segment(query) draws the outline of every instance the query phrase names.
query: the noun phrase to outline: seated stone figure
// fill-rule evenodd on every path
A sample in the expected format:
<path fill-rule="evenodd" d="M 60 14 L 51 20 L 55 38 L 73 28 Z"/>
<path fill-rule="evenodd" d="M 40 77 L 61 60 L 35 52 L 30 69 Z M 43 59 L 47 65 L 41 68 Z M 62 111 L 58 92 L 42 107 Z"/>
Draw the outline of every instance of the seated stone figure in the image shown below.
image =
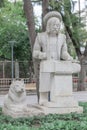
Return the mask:
<path fill-rule="evenodd" d="M 46 14 L 46 16 L 44 18 L 44 23 L 46 27 L 46 31 L 41 33 L 37 33 L 39 34 L 37 35 L 33 50 L 33 56 L 35 59 L 39 59 L 41 60 L 40 65 L 40 76 L 39 91 L 40 95 L 39 104 L 43 104 L 43 103 L 48 101 L 48 92 L 52 92 L 53 88 L 52 87 L 51 80 L 52 82 L 54 73 L 55 73 L 58 71 L 55 69 L 54 65 L 55 67 L 58 63 L 59 62 L 65 61 L 72 62 L 73 60 L 73 59 L 69 54 L 67 50 L 66 37 L 65 35 L 60 32 L 60 30 L 62 18 L 59 12 L 53 11 Z M 71 63 L 74 65 L 71 65 L 72 71 L 71 73 L 80 71 L 80 66 L 78 64 L 74 63 Z M 43 73 L 44 67 L 45 69 L 45 73 Z M 66 64 L 65 62 L 64 64 Z M 56 72 L 54 71 L 56 70 Z M 64 71 L 66 71 L 65 69 Z"/>
<path fill-rule="evenodd" d="M 26 101 L 26 93 L 25 88 L 24 81 L 20 81 L 16 80 L 15 82 L 14 80 L 10 86 L 10 88 L 8 94 L 6 96 L 4 101 L 3 112 L 4 113 L 10 115 L 8 114 L 12 111 L 18 111 L 16 110 L 20 111 L 24 108 Z"/>
<path fill-rule="evenodd" d="M 5 115 L 8 115 L 14 118 L 23 117 L 27 117 L 29 116 L 40 115 L 44 113 L 39 109 L 35 107 L 33 106 L 35 105 L 29 104 L 28 103 L 26 100 L 26 94 L 25 85 L 23 80 L 15 80 L 15 82 L 14 80 L 10 86 L 8 94 L 5 96 L 4 104 L 2 110 Z"/>

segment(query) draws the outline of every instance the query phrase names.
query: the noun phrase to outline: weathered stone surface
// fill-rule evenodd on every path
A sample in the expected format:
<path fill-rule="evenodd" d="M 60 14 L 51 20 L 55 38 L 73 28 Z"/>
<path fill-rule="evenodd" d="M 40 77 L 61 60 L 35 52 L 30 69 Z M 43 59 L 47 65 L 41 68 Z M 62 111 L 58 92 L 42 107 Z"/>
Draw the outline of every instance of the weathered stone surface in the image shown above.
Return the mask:
<path fill-rule="evenodd" d="M 10 86 L 9 92 L 8 93 L 5 98 L 3 108 L 3 113 L 7 115 L 9 115 L 9 113 L 13 111 L 13 110 L 15 106 L 15 112 L 17 108 L 18 109 L 19 109 L 21 105 L 22 109 L 25 103 L 26 99 L 26 97 L 25 86 L 23 81 L 13 81 L 11 85 Z"/>
<path fill-rule="evenodd" d="M 42 106 L 44 112 L 51 113 L 68 113 L 77 111 L 78 112 L 82 112 L 83 110 L 84 109 L 78 106 L 78 102 L 76 101 L 75 100 L 72 95 L 72 73 L 78 73 L 80 70 L 80 65 L 74 61 L 72 57 L 69 54 L 67 50 L 66 37 L 65 35 L 61 33 L 60 29 L 61 27 L 61 23 L 62 19 L 60 14 L 57 12 L 54 11 L 49 13 L 44 17 L 44 21 L 46 25 L 46 31 L 38 34 L 36 38 L 36 39 L 33 51 L 33 56 L 36 60 L 37 59 L 41 60 L 40 65 L 40 75 L 39 80 L 40 78 L 39 87 L 39 93 L 40 97 L 39 101 L 39 105 Z M 50 93 L 50 96 L 47 94 Z"/>
<path fill-rule="evenodd" d="M 17 81 L 13 82 L 9 90 L 9 92 L 5 100 L 3 110 L 4 114 L 9 115 L 11 115 L 13 117 L 21 117 L 37 115 L 46 115 L 50 113 L 53 114 L 55 113 L 60 114 L 75 112 L 80 113 L 84 112 L 82 107 L 79 107 L 78 102 L 73 98 L 72 91 L 72 73 L 76 73 L 80 71 L 80 66 L 78 63 L 74 63 L 73 59 L 69 54 L 67 50 L 66 37 L 65 35 L 61 33 L 60 29 L 61 23 L 61 19 L 62 21 L 61 15 L 57 12 L 54 11 L 47 14 L 44 19 L 47 24 L 46 29 L 46 31 L 41 33 L 37 35 L 33 51 L 33 57 L 38 60 L 39 58 L 40 62 L 40 74 L 39 93 L 40 95 L 39 104 L 35 105 L 30 105 L 26 104 L 26 94 L 24 84 L 22 81 Z M 50 96 L 49 94 L 50 92 Z"/>
<path fill-rule="evenodd" d="M 8 115 L 14 118 L 24 117 L 28 117 L 37 116 L 45 115 L 45 114 L 41 109 L 43 108 L 38 108 L 34 106 L 29 104 L 30 105 L 26 104 L 28 105 L 23 106 L 25 105 L 11 105 L 11 109 L 6 110 L 8 109 L 5 107 L 3 109 L 4 114 L 7 115 Z"/>
<path fill-rule="evenodd" d="M 41 112 L 41 109 L 38 109 L 32 105 L 28 105 L 26 102 L 26 95 L 25 86 L 23 81 L 13 81 L 13 82 L 10 87 L 9 91 L 5 98 L 4 103 L 2 110 L 5 115 L 9 115 L 14 118 L 22 117 L 26 117 L 31 116 L 40 115 L 44 114 L 42 110 Z"/>
<path fill-rule="evenodd" d="M 83 108 L 79 106 L 77 107 L 52 107 L 40 106 L 41 107 L 43 112 L 45 115 L 52 114 L 65 114 L 74 112 L 81 113 L 83 112 Z"/>

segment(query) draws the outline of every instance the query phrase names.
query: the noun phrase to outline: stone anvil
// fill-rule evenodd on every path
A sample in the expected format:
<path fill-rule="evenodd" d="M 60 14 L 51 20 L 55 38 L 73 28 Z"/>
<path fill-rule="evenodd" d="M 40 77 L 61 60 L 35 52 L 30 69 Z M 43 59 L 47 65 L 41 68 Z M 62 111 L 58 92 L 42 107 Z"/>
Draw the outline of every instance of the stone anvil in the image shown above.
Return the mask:
<path fill-rule="evenodd" d="M 73 98 L 72 91 L 72 73 L 76 73 L 80 71 L 80 65 L 77 63 L 73 63 L 70 61 L 55 61 L 52 60 L 48 61 L 41 61 L 40 68 L 40 84 L 43 89 L 45 85 L 46 86 L 49 85 L 50 87 L 50 101 L 46 102 L 44 102 L 42 107 L 45 113 L 45 114 L 52 113 L 58 113 L 62 114 L 62 113 L 79 112 L 77 113 L 83 112 L 83 108 L 79 106 L 78 107 L 78 102 Z M 50 76 L 50 81 L 49 79 Z M 46 77 L 47 76 L 49 77 Z"/>

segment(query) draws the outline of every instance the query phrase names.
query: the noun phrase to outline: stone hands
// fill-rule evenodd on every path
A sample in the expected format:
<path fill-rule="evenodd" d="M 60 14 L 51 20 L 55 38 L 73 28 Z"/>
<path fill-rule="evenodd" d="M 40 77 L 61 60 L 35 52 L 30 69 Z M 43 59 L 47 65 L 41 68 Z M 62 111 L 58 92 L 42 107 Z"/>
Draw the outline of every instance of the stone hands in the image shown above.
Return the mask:
<path fill-rule="evenodd" d="M 80 65 L 80 61 L 79 61 L 75 59 L 74 60 L 73 58 L 72 63 L 79 63 Z"/>
<path fill-rule="evenodd" d="M 39 54 L 39 58 L 40 60 L 44 60 L 47 59 L 46 53 L 44 52 L 40 52 Z"/>

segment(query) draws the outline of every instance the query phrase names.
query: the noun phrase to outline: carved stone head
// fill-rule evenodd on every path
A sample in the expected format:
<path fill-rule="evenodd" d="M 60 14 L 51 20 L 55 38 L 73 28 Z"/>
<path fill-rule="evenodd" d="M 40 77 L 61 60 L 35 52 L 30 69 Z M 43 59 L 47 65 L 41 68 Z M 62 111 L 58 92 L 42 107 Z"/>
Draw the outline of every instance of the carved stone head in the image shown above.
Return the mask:
<path fill-rule="evenodd" d="M 47 24 L 46 29 L 47 33 L 52 34 L 58 34 L 60 29 L 60 26 L 61 24 L 59 19 L 55 17 L 51 18 L 47 21 Z"/>
<path fill-rule="evenodd" d="M 44 18 L 43 20 L 44 22 L 45 27 L 46 25 L 46 29 L 47 33 L 55 34 L 59 34 L 58 33 L 60 29 L 62 18 L 60 13 L 56 11 L 52 11 L 52 12 L 47 13 Z"/>

